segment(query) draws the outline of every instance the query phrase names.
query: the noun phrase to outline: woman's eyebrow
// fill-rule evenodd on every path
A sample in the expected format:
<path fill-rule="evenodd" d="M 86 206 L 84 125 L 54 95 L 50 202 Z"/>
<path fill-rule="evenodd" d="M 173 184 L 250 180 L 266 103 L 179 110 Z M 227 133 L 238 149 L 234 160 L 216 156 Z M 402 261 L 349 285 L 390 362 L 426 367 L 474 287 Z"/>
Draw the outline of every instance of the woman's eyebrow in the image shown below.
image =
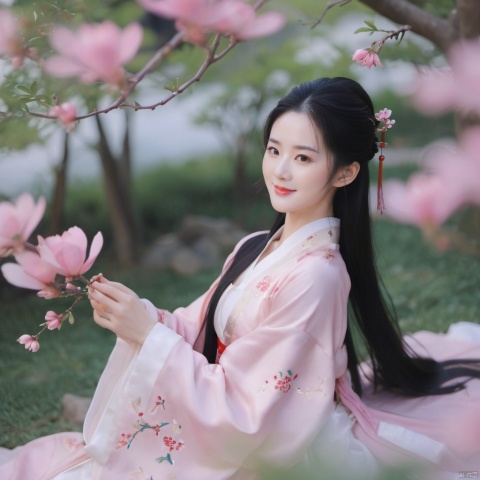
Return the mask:
<path fill-rule="evenodd" d="M 309 146 L 300 145 L 296 145 L 295 144 L 294 149 L 301 150 L 306 150 L 318 153 L 318 151 L 316 148 Z M 275 144 L 280 145 L 281 143 L 281 142 L 271 137 L 269 138 L 269 142 Z"/>

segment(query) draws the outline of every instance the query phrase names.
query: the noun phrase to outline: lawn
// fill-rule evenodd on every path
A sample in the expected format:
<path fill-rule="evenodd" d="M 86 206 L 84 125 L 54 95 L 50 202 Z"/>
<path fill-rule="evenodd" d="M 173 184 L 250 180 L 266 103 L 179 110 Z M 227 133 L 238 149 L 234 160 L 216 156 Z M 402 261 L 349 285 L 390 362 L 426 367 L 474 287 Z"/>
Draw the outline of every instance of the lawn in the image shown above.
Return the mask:
<path fill-rule="evenodd" d="M 10 448 L 42 435 L 77 428 L 61 420 L 61 398 L 67 392 L 84 396 L 91 396 L 114 342 L 113 334 L 96 326 L 92 321 L 87 302 L 81 302 L 76 309 L 74 325 L 64 325 L 61 331 L 46 332 L 42 337 L 41 348 L 34 354 L 25 350 L 14 340 L 24 333 L 34 333 L 46 310 L 57 307 L 56 302 L 37 299 L 34 294 L 13 289 L 6 292 L 1 299 L 0 316 L 2 320 L 0 362 L 2 369 L 0 384 L 2 407 L 0 411 L 0 445 Z M 455 252 L 438 253 L 425 243 L 416 229 L 382 220 L 375 223 L 380 270 L 387 288 L 393 300 L 402 330 L 408 332 L 424 329 L 444 332 L 451 322 L 463 320 L 479 322 L 480 297 L 480 259 Z M 218 273 L 218 268 L 190 278 L 180 278 L 171 274 L 132 269 L 127 272 L 119 272 L 107 265 L 97 265 L 105 274 L 134 288 L 139 295 L 151 299 L 155 304 L 170 309 L 187 304 L 205 290 Z"/>

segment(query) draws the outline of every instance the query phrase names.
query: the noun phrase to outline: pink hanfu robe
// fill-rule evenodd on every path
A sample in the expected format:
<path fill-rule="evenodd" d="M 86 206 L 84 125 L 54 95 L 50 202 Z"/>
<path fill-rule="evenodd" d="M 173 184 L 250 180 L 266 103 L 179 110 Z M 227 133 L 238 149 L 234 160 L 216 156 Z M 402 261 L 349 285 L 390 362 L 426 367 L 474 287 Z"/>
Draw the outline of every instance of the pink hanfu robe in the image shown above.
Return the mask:
<path fill-rule="evenodd" d="M 202 324 L 208 302 L 217 282 L 201 297 L 187 307 L 170 312 L 155 309 L 147 300 L 145 306 L 159 321 L 140 348 L 118 339 L 100 380 L 85 422 L 83 434 L 67 433 L 41 438 L 19 448 L 0 456 L 0 478 L 15 480 L 120 480 L 190 480 L 259 479 L 269 468 L 302 472 L 314 471 L 320 479 L 324 462 L 331 460 L 342 469 L 372 478 L 378 466 L 414 461 L 433 470 L 433 478 L 458 478 L 458 471 L 480 471 L 480 445 L 465 442 L 461 435 L 451 435 L 453 420 L 463 412 L 469 415 L 462 428 L 479 421 L 480 381 L 471 381 L 466 390 L 450 395 L 414 399 L 402 398 L 389 393 L 373 393 L 367 384 L 365 397 L 361 399 L 352 391 L 347 373 L 347 358 L 344 342 L 350 281 L 338 247 L 338 220 L 329 218 L 312 222 L 288 238 L 276 255 L 270 255 L 244 276 L 233 305 L 225 306 L 227 315 L 221 335 L 226 347 L 217 364 L 209 364 L 202 354 Z M 423 332 L 411 341 L 413 348 L 437 358 L 480 357 L 480 342 Z"/>

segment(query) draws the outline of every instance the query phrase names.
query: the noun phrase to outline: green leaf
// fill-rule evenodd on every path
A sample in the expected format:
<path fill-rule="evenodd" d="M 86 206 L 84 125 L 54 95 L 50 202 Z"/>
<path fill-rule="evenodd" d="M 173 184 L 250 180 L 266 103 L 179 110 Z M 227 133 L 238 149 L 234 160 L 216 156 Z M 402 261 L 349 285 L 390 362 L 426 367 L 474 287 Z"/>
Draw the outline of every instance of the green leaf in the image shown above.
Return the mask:
<path fill-rule="evenodd" d="M 369 20 L 365 20 L 364 23 L 369 27 L 375 31 L 377 30 L 377 27 L 375 25 L 373 21 Z"/>
<path fill-rule="evenodd" d="M 26 93 L 29 95 L 33 95 L 32 94 L 31 90 L 27 87 L 23 85 L 17 85 L 16 87 L 17 89 Z"/>
<path fill-rule="evenodd" d="M 32 94 L 32 95 L 36 95 L 36 94 L 38 90 L 38 82 L 35 80 L 31 85 L 30 90 Z"/>
<path fill-rule="evenodd" d="M 72 313 L 73 312 L 69 312 L 68 321 L 71 325 L 73 325 L 75 320 L 74 321 L 74 317 Z"/>
<path fill-rule="evenodd" d="M 372 33 L 372 29 L 371 28 L 361 27 L 357 29 L 354 33 L 354 34 L 366 32 Z"/>

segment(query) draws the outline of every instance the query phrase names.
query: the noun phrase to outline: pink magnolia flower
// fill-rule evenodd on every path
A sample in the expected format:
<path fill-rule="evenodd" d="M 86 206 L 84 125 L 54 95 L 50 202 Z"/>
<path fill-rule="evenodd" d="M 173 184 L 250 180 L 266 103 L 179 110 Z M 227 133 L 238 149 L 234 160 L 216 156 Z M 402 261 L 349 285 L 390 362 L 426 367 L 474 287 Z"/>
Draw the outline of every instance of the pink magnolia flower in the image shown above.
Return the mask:
<path fill-rule="evenodd" d="M 16 340 L 21 344 L 25 345 L 25 349 L 27 349 L 33 352 L 37 352 L 40 347 L 38 340 L 34 336 L 24 334 Z"/>
<path fill-rule="evenodd" d="M 285 23 L 285 17 L 278 12 L 267 12 L 258 16 L 252 5 L 246 3 L 242 0 L 224 0 L 220 1 L 202 0 L 139 0 L 140 4 L 146 9 L 158 15 L 177 20 L 176 25 L 177 29 L 184 32 L 188 41 L 202 45 L 205 41 L 205 34 L 209 32 L 215 32 L 228 36 L 232 35 L 239 40 L 247 40 L 272 34 L 281 29 Z"/>
<path fill-rule="evenodd" d="M 8 9 L 2 8 L 4 9 L 0 9 L 0 55 L 2 56 L 11 57 L 14 67 L 20 67 L 28 53 L 28 49 L 25 48 L 24 44 L 24 40 L 20 32 L 18 21 Z"/>
<path fill-rule="evenodd" d="M 226 35 L 232 35 L 239 40 L 248 40 L 259 37 L 268 36 L 280 30 L 285 25 L 285 17 L 281 13 L 272 11 L 257 15 L 256 11 L 252 5 L 248 4 L 241 0 L 224 0 L 215 4 L 215 10 L 210 28 L 214 31 Z"/>
<path fill-rule="evenodd" d="M 456 44 L 450 51 L 448 57 L 451 69 L 429 71 L 427 74 L 420 75 L 417 79 L 414 90 L 413 99 L 414 103 L 419 109 L 427 114 L 436 115 L 452 109 L 464 109 L 470 111 L 480 112 L 480 40 L 463 41 Z"/>
<path fill-rule="evenodd" d="M 132 60 L 140 47 L 143 36 L 143 31 L 140 25 L 136 23 L 129 24 L 123 31 L 111 21 L 105 21 L 99 24 L 82 24 L 75 33 L 63 27 L 56 27 L 50 37 L 50 43 L 60 54 L 45 60 L 45 71 L 53 76 L 62 77 L 77 76 L 83 83 L 92 83 L 98 80 L 114 85 L 121 86 L 124 80 L 125 73 L 123 66 Z"/>
<path fill-rule="evenodd" d="M 357 49 L 352 57 L 352 60 L 358 62 L 363 66 L 369 68 L 373 66 L 381 65 L 381 63 L 378 55 L 375 51 L 371 50 L 361 49 Z"/>
<path fill-rule="evenodd" d="M 23 249 L 24 245 L 40 221 L 45 211 L 46 201 L 41 196 L 36 204 L 32 196 L 28 193 L 24 193 L 17 198 L 13 204 L 9 202 L 0 202 L 0 256 L 5 256 L 9 251 L 17 252 Z"/>
<path fill-rule="evenodd" d="M 75 120 L 77 113 L 75 106 L 71 102 L 66 102 L 59 105 L 52 107 L 50 111 L 50 115 L 58 118 L 58 119 L 64 126 L 68 132 L 72 131 L 75 125 Z"/>
<path fill-rule="evenodd" d="M 6 280 L 11 284 L 18 287 L 36 290 L 40 290 L 37 295 L 48 299 L 58 297 L 61 293 L 55 285 L 56 271 L 55 267 L 48 263 L 37 254 L 29 251 L 24 251 L 17 254 L 15 257 L 18 263 L 6 263 L 1 266 L 1 270 Z"/>
<path fill-rule="evenodd" d="M 450 185 L 445 183 L 442 179 L 435 175 L 429 175 L 422 173 L 412 175 L 406 184 L 400 181 L 392 180 L 384 182 L 383 187 L 383 191 L 385 203 L 389 207 L 384 212 L 385 214 L 398 222 L 412 224 L 424 228 L 441 225 L 456 209 L 455 203 L 451 201 L 454 193 Z"/>
<path fill-rule="evenodd" d="M 465 131 L 461 137 L 457 146 L 445 147 L 439 150 L 437 149 L 432 153 L 431 158 L 427 160 L 427 165 L 441 180 L 444 184 L 449 186 L 450 196 L 450 200 L 456 209 L 466 204 L 473 204 L 480 205 L 480 127 L 474 127 Z"/>
<path fill-rule="evenodd" d="M 53 330 L 59 328 L 60 328 L 61 325 L 63 320 L 63 315 L 59 315 L 57 314 L 53 311 L 48 311 L 45 316 L 46 324 L 47 322 L 47 327 L 49 330 Z"/>
<path fill-rule="evenodd" d="M 61 235 L 57 235 L 45 238 L 39 237 L 39 244 L 38 248 L 42 259 L 54 266 L 58 273 L 66 277 L 67 281 L 84 273 L 90 269 L 97 257 L 103 245 L 103 237 L 100 231 L 97 233 L 92 242 L 88 258 L 86 257 L 87 253 L 87 238 L 84 232 L 78 227 L 72 227 Z"/>

